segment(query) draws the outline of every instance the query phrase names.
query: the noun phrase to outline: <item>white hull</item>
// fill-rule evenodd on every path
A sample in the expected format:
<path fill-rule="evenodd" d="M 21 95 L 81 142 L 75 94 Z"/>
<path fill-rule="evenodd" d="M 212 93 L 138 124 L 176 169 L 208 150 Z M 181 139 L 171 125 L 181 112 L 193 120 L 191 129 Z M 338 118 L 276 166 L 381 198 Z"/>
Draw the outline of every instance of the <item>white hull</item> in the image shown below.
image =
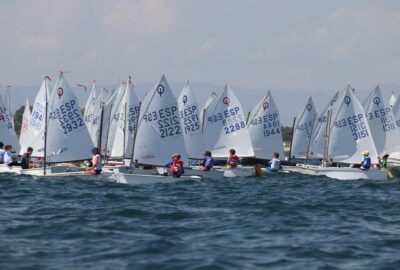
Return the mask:
<path fill-rule="evenodd" d="M 201 180 L 201 177 L 197 176 L 182 176 L 179 178 L 175 178 L 171 176 L 154 175 L 132 174 L 119 173 L 115 173 L 115 174 L 110 175 L 110 179 L 114 180 L 115 182 L 128 184 L 133 185 L 147 184 L 164 183 L 169 183 L 180 182 L 190 180 L 197 180 L 197 181 Z"/>
<path fill-rule="evenodd" d="M 400 176 L 400 152 L 394 152 L 390 154 L 387 162 L 388 164 L 388 169 L 396 176 Z"/>
<path fill-rule="evenodd" d="M 185 168 L 185 171 L 184 176 L 198 176 L 205 180 L 220 179 L 224 177 L 224 170 L 220 169 L 214 169 L 214 168 L 209 171 L 204 171 L 200 170 L 200 167 L 194 167 L 190 168 Z M 165 175 L 163 176 L 169 175 L 169 171 L 168 168 L 164 167 L 158 167 L 156 172 L 160 175 Z"/>
<path fill-rule="evenodd" d="M 232 178 L 235 177 L 246 177 L 255 176 L 255 167 L 236 167 L 238 168 L 225 169 L 224 172 L 224 177 Z"/>
<path fill-rule="evenodd" d="M 330 178 L 342 180 L 357 180 L 362 179 L 379 180 L 383 180 L 388 179 L 388 172 L 384 170 L 380 170 L 376 168 L 372 168 L 368 170 L 362 170 L 358 168 L 346 167 L 325 167 L 310 165 L 298 164 L 295 166 L 284 166 L 284 169 L 289 171 L 302 173 L 307 175 L 322 176 L 320 175 L 326 176 Z"/>

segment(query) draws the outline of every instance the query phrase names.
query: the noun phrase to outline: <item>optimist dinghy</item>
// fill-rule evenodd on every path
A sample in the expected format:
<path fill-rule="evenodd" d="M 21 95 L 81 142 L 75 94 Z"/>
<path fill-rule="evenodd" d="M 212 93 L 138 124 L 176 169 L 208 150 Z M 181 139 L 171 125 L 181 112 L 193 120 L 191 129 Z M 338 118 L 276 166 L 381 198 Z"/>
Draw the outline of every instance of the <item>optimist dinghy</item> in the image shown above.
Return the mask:
<path fill-rule="evenodd" d="M 360 163 L 360 156 L 362 151 L 367 150 L 370 152 L 371 163 L 378 163 L 378 156 L 368 123 L 362 106 L 356 97 L 353 93 L 351 86 L 348 86 L 338 100 L 338 108 L 335 117 L 331 123 L 330 118 L 330 113 L 328 119 L 326 142 L 325 160 L 332 160 L 336 162 L 355 164 L 353 163 Z M 333 167 L 306 165 L 298 165 L 294 167 L 286 166 L 283 169 L 310 175 L 324 175 L 331 178 L 342 180 L 369 179 L 380 180 L 387 179 L 387 171 L 372 167 L 368 170 L 363 170 L 349 166 L 350 167 Z"/>

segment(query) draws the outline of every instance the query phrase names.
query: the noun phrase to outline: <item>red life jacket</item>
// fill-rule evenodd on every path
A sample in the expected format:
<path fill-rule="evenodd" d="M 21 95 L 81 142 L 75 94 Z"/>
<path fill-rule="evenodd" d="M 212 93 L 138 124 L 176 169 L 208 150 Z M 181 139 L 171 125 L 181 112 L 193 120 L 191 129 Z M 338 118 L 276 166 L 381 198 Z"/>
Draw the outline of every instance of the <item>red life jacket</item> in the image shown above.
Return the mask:
<path fill-rule="evenodd" d="M 232 165 L 237 165 L 239 159 L 237 155 L 230 155 L 228 163 Z"/>
<path fill-rule="evenodd" d="M 182 174 L 183 170 L 183 162 L 180 160 L 175 160 L 172 165 L 171 164 L 170 171 L 171 173 L 176 175 L 181 174 Z"/>

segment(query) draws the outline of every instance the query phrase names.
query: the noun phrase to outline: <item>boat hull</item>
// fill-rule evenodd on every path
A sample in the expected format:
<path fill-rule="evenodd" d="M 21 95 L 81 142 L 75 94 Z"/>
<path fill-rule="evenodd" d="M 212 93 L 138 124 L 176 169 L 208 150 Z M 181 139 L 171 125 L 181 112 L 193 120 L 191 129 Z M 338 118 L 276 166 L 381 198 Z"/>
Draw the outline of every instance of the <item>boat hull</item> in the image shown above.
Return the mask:
<path fill-rule="evenodd" d="M 321 176 L 326 176 L 330 178 L 341 180 L 358 180 L 362 179 L 379 180 L 383 180 L 388 179 L 388 171 L 382 170 L 376 168 L 372 168 L 368 170 L 362 170 L 358 168 L 346 167 L 325 167 L 310 165 L 298 164 L 295 166 L 284 166 L 284 169 L 289 171 L 296 172 L 308 175 Z"/>
<path fill-rule="evenodd" d="M 154 175 L 134 174 L 116 173 L 111 175 L 110 174 L 110 179 L 116 182 L 121 183 L 132 185 L 152 184 L 163 183 L 172 183 L 185 181 L 190 180 L 195 180 L 200 181 L 202 177 L 196 176 L 182 176 L 179 178 L 175 178 L 171 176 Z"/>

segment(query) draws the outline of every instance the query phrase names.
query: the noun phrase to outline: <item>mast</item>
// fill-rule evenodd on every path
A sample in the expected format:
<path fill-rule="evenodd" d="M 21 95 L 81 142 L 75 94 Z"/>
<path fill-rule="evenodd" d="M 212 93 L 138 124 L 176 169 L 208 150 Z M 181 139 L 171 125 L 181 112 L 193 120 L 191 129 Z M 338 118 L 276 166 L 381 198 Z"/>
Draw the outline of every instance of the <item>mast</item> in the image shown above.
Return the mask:
<path fill-rule="evenodd" d="M 46 168 L 47 162 L 46 164 L 47 154 L 47 133 L 48 115 L 48 90 L 47 79 L 49 79 L 49 77 L 47 76 L 45 76 L 45 114 L 44 133 L 44 150 L 43 169 L 43 175 L 46 175 Z"/>
<path fill-rule="evenodd" d="M 130 163 L 130 165 L 129 169 L 131 173 L 132 172 L 134 159 L 134 153 L 136 138 L 137 133 L 138 129 L 139 119 L 141 106 L 142 102 L 139 102 L 139 109 L 136 115 L 135 131 L 132 144 L 132 149 Z"/>
<path fill-rule="evenodd" d="M 113 104 L 111 104 L 110 107 L 110 115 L 108 121 L 108 126 L 106 138 L 105 151 L 105 160 L 107 163 L 108 159 L 108 154 L 107 156 L 108 150 L 108 143 L 110 127 L 111 123 L 112 115 L 112 110 Z"/>
<path fill-rule="evenodd" d="M 101 108 L 100 125 L 99 130 L 98 147 L 101 154 L 102 138 L 103 121 L 104 115 L 104 104 L 101 100 Z"/>
<path fill-rule="evenodd" d="M 123 145 L 122 162 L 124 163 L 125 158 L 126 146 L 126 123 L 128 119 L 127 116 L 127 102 L 125 102 L 124 109 L 124 120 L 123 137 Z"/>
<path fill-rule="evenodd" d="M 325 131 L 325 140 L 323 156 L 323 160 L 328 161 L 328 154 L 329 140 L 330 128 L 329 130 L 331 119 L 331 115 L 332 111 L 330 110 L 328 110 L 327 119 L 327 123 Z"/>
<path fill-rule="evenodd" d="M 294 117 L 292 127 L 292 133 L 290 143 L 289 156 L 288 161 L 290 165 L 291 154 L 292 152 L 292 148 L 294 133 L 295 125 L 296 121 L 296 117 Z"/>

